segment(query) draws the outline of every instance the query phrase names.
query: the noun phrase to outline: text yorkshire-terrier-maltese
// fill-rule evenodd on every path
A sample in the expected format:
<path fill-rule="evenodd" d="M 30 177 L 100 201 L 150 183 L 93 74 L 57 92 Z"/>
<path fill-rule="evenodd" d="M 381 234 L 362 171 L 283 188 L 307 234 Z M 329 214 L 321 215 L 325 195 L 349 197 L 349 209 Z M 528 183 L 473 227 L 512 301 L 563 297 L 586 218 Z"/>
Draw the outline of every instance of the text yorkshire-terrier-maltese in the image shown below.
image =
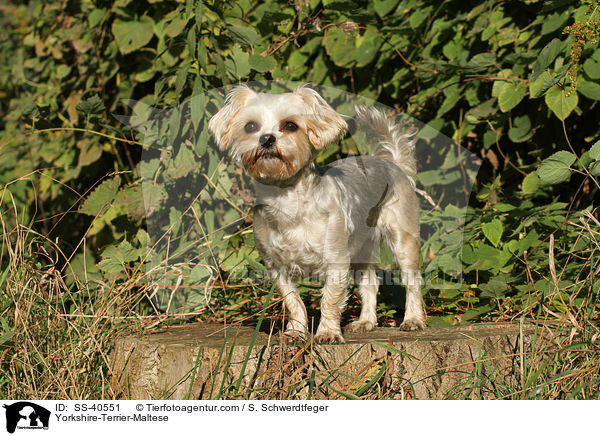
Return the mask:
<path fill-rule="evenodd" d="M 348 295 L 349 274 L 354 273 L 362 303 L 360 317 L 346 328 L 350 331 L 370 331 L 377 325 L 376 308 L 378 280 L 372 259 L 378 254 L 379 242 L 383 241 L 389 246 L 402 273 L 402 281 L 407 291 L 405 314 L 401 330 L 424 329 L 425 316 L 421 291 L 419 225 L 419 206 L 415 191 L 416 164 L 412 136 L 378 110 L 362 106 L 356 106 L 357 120 L 368 127 L 376 147 L 375 156 L 359 156 L 343 159 L 323 167 L 313 163 L 319 152 L 344 137 L 348 127 L 343 118 L 313 89 L 301 87 L 290 93 L 276 94 L 258 93 L 245 86 L 237 86 L 227 95 L 224 107 L 211 118 L 208 125 L 220 149 L 228 151 L 254 180 L 258 203 L 254 211 L 254 232 L 256 244 L 272 279 L 277 279 L 277 287 L 284 301 L 289 317 L 285 335 L 306 339 L 308 331 L 306 310 L 293 279 L 303 275 L 319 275 L 323 280 L 320 321 L 315 337 L 316 343 L 344 343 L 340 322 Z"/>

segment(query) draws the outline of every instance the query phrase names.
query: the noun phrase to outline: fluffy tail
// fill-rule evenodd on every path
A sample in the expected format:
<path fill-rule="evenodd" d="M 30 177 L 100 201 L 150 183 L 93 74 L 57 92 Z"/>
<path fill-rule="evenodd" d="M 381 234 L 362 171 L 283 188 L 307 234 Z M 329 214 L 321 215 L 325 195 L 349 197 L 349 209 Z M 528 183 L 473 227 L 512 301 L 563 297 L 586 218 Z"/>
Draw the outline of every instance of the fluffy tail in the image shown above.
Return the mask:
<path fill-rule="evenodd" d="M 355 109 L 358 121 L 366 125 L 377 137 L 377 148 L 374 154 L 391 159 L 410 178 L 414 187 L 417 173 L 416 165 L 414 132 L 406 131 L 405 127 L 389 118 L 382 112 L 374 108 L 361 105 L 356 105 Z"/>

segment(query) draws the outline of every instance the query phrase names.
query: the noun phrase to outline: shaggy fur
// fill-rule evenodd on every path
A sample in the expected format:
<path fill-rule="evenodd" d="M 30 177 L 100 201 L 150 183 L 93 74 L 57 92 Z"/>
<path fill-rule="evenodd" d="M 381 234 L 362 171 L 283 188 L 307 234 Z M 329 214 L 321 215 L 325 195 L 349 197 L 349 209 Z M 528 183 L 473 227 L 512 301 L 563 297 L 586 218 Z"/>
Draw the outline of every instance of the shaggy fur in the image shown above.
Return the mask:
<path fill-rule="evenodd" d="M 289 314 L 286 335 L 307 339 L 308 323 L 305 307 L 299 295 L 294 279 L 302 275 L 316 275 L 323 279 L 320 323 L 315 336 L 316 343 L 344 343 L 339 319 L 347 301 L 349 276 L 353 272 L 362 302 L 361 316 L 347 327 L 351 331 L 370 331 L 377 325 L 376 300 L 378 282 L 373 263 L 382 240 L 390 247 L 400 268 L 407 293 L 405 316 L 401 328 L 405 330 L 423 329 L 425 320 L 421 292 L 419 225 L 419 207 L 415 192 L 416 165 L 412 137 L 378 110 L 362 106 L 356 107 L 357 120 L 370 129 L 376 148 L 376 156 L 358 156 L 337 161 L 328 166 L 320 167 L 313 162 L 318 152 L 343 138 L 347 130 L 347 123 L 316 91 L 303 86 L 290 93 L 280 94 L 258 93 L 239 85 L 228 94 L 224 107 L 209 121 L 209 128 L 221 150 L 228 150 L 254 180 L 257 198 L 254 220 L 254 229 L 256 244 L 273 280 L 278 279 L 277 286 Z"/>

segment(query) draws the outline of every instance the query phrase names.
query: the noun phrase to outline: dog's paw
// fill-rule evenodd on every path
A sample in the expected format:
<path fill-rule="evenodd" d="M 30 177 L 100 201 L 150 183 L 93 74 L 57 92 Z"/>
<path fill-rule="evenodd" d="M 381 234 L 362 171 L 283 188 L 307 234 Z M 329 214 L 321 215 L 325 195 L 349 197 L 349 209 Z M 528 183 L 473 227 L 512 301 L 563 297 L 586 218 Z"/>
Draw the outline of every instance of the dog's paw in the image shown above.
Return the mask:
<path fill-rule="evenodd" d="M 323 331 L 315 335 L 314 339 L 317 344 L 341 344 L 346 343 L 340 332 L 328 331 Z"/>
<path fill-rule="evenodd" d="M 375 326 L 374 322 L 363 320 L 357 320 L 352 322 L 345 327 L 345 332 L 354 333 L 363 332 L 367 332 L 373 330 Z"/>
<path fill-rule="evenodd" d="M 400 330 L 407 331 L 411 331 L 422 330 L 425 328 L 425 324 L 423 320 L 416 318 L 411 318 L 404 320 L 404 322 L 399 326 Z"/>

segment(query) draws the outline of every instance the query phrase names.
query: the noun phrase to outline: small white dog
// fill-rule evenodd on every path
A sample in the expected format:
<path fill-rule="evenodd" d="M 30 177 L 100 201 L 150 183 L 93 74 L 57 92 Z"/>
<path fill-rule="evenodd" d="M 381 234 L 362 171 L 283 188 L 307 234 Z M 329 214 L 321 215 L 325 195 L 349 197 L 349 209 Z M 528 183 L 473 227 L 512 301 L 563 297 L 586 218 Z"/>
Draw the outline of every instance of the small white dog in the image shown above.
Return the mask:
<path fill-rule="evenodd" d="M 321 317 L 315 338 L 316 343 L 343 343 L 340 320 L 348 295 L 349 273 L 354 272 L 362 302 L 361 316 L 349 325 L 349 331 L 370 331 L 376 326 L 376 299 L 378 280 L 372 261 L 381 240 L 386 241 L 402 271 L 402 281 L 407 290 L 405 315 L 401 330 L 423 329 L 425 317 L 421 292 L 419 225 L 419 208 L 415 190 L 416 163 L 411 135 L 403 133 L 401 127 L 376 109 L 356 106 L 358 120 L 369 127 L 377 147 L 376 156 L 360 156 L 340 160 L 329 166 L 321 167 L 313 163 L 319 151 L 342 139 L 347 130 L 347 123 L 315 90 L 302 86 L 290 93 L 276 94 L 257 93 L 245 86 L 236 86 L 227 96 L 224 107 L 210 119 L 208 126 L 221 150 L 228 150 L 254 180 L 257 198 L 254 214 L 254 231 L 257 247 L 273 280 L 279 277 L 277 285 L 289 314 L 286 335 L 306 339 L 308 330 L 306 310 L 293 279 L 300 275 L 317 274 L 323 278 Z"/>

